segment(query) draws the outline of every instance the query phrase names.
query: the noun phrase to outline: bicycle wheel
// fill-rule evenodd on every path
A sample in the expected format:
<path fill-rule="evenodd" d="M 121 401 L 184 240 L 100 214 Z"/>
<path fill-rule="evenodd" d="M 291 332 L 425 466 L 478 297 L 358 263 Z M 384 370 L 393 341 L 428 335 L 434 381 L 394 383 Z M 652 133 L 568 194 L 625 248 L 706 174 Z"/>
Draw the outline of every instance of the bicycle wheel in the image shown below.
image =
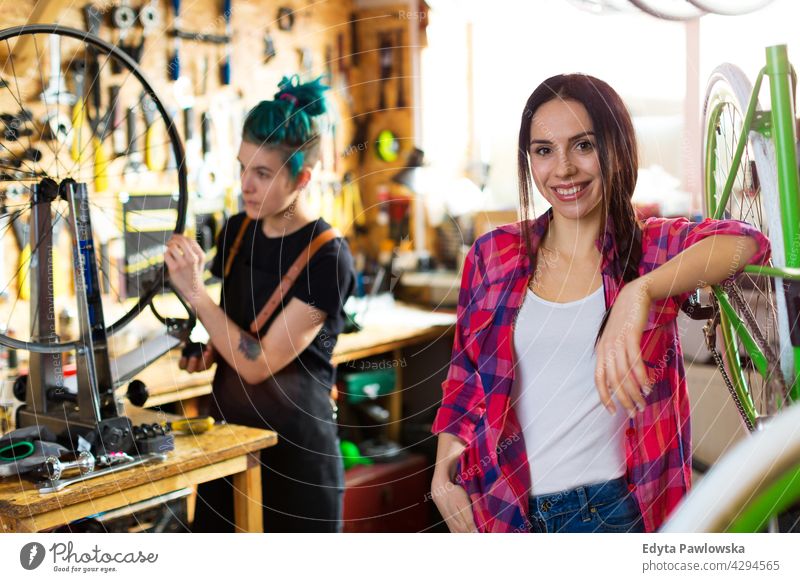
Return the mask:
<path fill-rule="evenodd" d="M 63 199 L 50 202 L 52 229 L 28 241 L 34 191 L 50 179 L 59 188 L 72 181 L 86 186 L 104 319 L 114 323 L 104 326 L 108 335 L 115 333 L 141 312 L 164 286 L 163 248 L 167 237 L 184 229 L 187 203 L 187 177 L 181 140 L 164 105 L 133 59 L 114 46 L 83 31 L 52 25 L 28 25 L 0 31 L 0 144 L 0 232 L 6 240 L 0 272 L 0 323 L 15 334 L 0 334 L 0 343 L 33 351 L 53 351 L 54 347 L 74 347 L 62 336 L 43 343 L 33 330 L 33 322 L 41 314 L 24 306 L 31 296 L 31 256 L 51 243 L 54 250 L 51 292 L 55 295 L 53 310 L 77 313 L 69 299 L 74 284 L 73 259 L 67 228 L 70 208 Z"/>
<path fill-rule="evenodd" d="M 664 20 L 681 21 L 691 20 L 703 16 L 706 12 L 682 0 L 628 0 L 636 7 L 650 15 Z"/>
<path fill-rule="evenodd" d="M 761 431 L 742 441 L 725 454 L 682 501 L 659 531 L 663 533 L 722 532 L 748 533 L 762 531 L 771 518 L 783 512 L 800 498 L 800 406 L 791 406 L 768 422 Z M 797 524 L 788 523 L 786 529 L 791 530 Z"/>
<path fill-rule="evenodd" d="M 741 163 L 738 168 L 732 168 L 732 160 L 742 129 L 747 106 L 752 90 L 751 85 L 744 74 L 735 66 L 726 64 L 715 69 L 710 79 L 704 103 L 704 185 L 703 208 L 705 216 L 714 216 L 728 175 L 735 171 L 735 181 L 722 218 L 745 221 L 761 231 L 773 242 L 771 266 L 784 266 L 783 239 L 778 203 L 777 180 L 772 142 L 753 130 L 749 132 Z M 773 375 L 784 381 L 769 382 L 759 373 L 735 333 L 732 322 L 721 312 L 720 320 L 723 342 L 723 359 L 726 372 L 734 386 L 751 401 L 757 417 L 774 414 L 786 401 L 785 385 L 793 375 L 793 360 L 782 281 L 741 273 L 729 288 L 729 295 L 736 313 L 756 340 L 767 345 L 761 347 L 771 364 L 782 371 Z M 747 428 L 754 431 L 755 425 L 743 415 Z"/>
<path fill-rule="evenodd" d="M 723 15 L 741 15 L 756 11 L 771 3 L 774 0 L 689 0 L 687 1 L 700 9 L 711 13 Z"/>

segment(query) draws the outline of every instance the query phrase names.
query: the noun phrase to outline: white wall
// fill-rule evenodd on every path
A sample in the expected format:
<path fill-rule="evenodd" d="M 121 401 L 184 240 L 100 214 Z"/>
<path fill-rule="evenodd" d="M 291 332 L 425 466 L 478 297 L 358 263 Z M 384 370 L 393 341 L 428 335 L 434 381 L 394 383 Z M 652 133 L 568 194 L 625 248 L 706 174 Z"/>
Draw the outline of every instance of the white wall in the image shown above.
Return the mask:
<path fill-rule="evenodd" d="M 641 13 L 599 16 L 580 10 L 566 0 L 496 0 L 492 2 L 459 2 L 455 0 L 433 0 L 429 44 L 423 63 L 425 146 L 430 161 L 453 173 L 464 172 L 467 134 L 466 99 L 458 97 L 466 90 L 466 59 L 464 21 L 472 18 L 479 50 L 475 51 L 479 109 L 477 122 L 484 151 L 491 166 L 491 207 L 514 206 L 517 200 L 516 165 L 516 138 L 522 109 L 529 94 L 545 78 L 562 72 L 585 72 L 605 80 L 622 95 L 634 115 L 636 128 L 640 135 L 642 167 L 658 164 L 679 178 L 686 162 L 682 147 L 683 121 L 681 115 L 684 103 L 687 67 L 699 67 L 701 93 L 709 73 L 717 63 L 727 60 L 739 63 L 754 78 L 763 58 L 763 48 L 769 44 L 788 42 L 791 56 L 800 64 L 800 4 L 794 0 L 779 0 L 756 14 L 736 17 L 706 16 L 700 21 L 700 47 L 699 64 L 687 61 L 684 24 L 662 21 Z M 544 210 L 544 201 L 535 210 Z"/>

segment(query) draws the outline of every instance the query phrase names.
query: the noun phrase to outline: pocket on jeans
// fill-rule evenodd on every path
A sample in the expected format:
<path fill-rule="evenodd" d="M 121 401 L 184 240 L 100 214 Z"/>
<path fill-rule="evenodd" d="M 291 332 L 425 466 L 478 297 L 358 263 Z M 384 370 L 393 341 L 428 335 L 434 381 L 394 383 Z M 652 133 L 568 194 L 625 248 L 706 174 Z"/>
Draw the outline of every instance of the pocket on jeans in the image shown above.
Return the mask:
<path fill-rule="evenodd" d="M 615 532 L 643 532 L 641 523 L 642 515 L 637 503 L 633 497 L 629 495 L 622 499 L 619 499 L 604 503 L 592 505 L 592 510 L 598 521 L 600 526 L 600 531 Z"/>

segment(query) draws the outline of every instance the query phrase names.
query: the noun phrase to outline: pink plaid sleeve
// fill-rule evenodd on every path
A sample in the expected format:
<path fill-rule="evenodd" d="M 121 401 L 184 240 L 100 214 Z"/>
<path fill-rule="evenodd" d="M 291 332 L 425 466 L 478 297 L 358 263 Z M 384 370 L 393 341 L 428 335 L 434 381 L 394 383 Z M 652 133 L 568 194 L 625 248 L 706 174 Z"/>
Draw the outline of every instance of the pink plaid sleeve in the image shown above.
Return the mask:
<path fill-rule="evenodd" d="M 432 427 L 432 433 L 448 432 L 468 443 L 472 440 L 475 426 L 485 407 L 483 387 L 476 365 L 466 349 L 470 316 L 476 291 L 481 284 L 482 272 L 476 244 L 470 249 L 465 261 L 458 302 L 454 344 L 447 378 L 442 384 L 443 398 Z"/>
<path fill-rule="evenodd" d="M 665 263 L 686 249 L 706 238 L 719 235 L 747 236 L 756 241 L 758 249 L 755 254 L 748 260 L 748 264 L 767 265 L 771 255 L 770 241 L 762 232 L 746 222 L 735 220 L 718 220 L 707 218 L 699 222 L 692 222 L 685 218 L 668 219 L 664 218 L 650 218 L 643 224 L 643 253 L 642 263 L 646 270 L 651 270 Z M 741 272 L 743 268 L 732 274 L 731 279 Z M 680 296 L 681 301 L 688 297 L 688 293 Z"/>

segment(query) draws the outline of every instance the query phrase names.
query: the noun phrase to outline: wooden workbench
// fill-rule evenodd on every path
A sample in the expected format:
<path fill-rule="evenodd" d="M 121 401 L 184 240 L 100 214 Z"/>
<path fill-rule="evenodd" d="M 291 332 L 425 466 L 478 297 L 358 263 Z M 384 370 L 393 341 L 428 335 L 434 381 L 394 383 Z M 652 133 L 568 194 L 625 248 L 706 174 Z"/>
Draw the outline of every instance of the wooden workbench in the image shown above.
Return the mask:
<path fill-rule="evenodd" d="M 34 485 L 28 481 L 12 478 L 0 479 L 0 530 L 4 532 L 26 532 L 47 530 L 92 515 L 131 504 L 204 482 L 233 475 L 235 519 L 237 530 L 245 532 L 263 532 L 263 526 L 259 450 L 276 444 L 278 435 L 270 431 L 234 425 L 218 425 L 202 435 L 175 436 L 175 450 L 169 453 L 167 461 L 132 468 L 72 485 L 57 493 L 40 495 Z M 143 416 L 131 414 L 135 423 L 143 421 Z"/>

